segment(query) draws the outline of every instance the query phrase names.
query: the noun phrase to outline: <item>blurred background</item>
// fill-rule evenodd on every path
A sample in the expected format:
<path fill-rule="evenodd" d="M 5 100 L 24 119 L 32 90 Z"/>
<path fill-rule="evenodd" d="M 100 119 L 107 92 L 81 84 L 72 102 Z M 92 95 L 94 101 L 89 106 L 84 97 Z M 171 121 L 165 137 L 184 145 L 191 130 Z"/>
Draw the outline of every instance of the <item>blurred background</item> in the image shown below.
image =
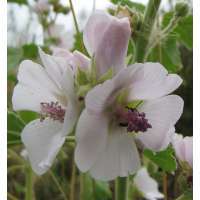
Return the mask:
<path fill-rule="evenodd" d="M 20 133 L 25 124 L 37 117 L 37 113 L 27 112 L 13 112 L 11 99 L 12 97 L 13 88 L 17 82 L 16 75 L 19 63 L 25 59 L 29 59 L 39 62 L 37 48 L 38 45 L 50 53 L 52 48 L 57 46 L 71 50 L 76 49 L 80 49 L 80 38 L 77 37 L 74 25 L 72 14 L 67 0 L 50 0 L 46 2 L 45 7 L 40 1 L 28 0 L 8 0 L 7 12 L 8 20 L 8 42 L 8 65 L 7 72 L 8 78 L 8 199 L 13 200 L 21 200 L 26 199 L 26 179 L 31 177 L 33 185 L 33 199 L 38 200 L 54 200 L 79 199 L 88 200 L 92 199 L 101 200 L 112 200 L 113 183 L 107 183 L 93 180 L 88 176 L 82 179 L 74 165 L 73 159 L 73 143 L 63 147 L 51 171 L 40 177 L 32 173 L 30 177 L 25 174 L 31 170 L 27 166 L 27 162 L 23 153 L 23 146 L 20 140 Z M 160 62 L 171 72 L 177 72 L 184 80 L 182 86 L 175 92 L 183 98 L 185 103 L 184 112 L 176 127 L 176 131 L 184 135 L 193 135 L 193 107 L 192 103 L 193 91 L 193 76 L 192 27 L 193 23 L 192 12 L 192 1 L 188 0 L 189 9 L 189 13 L 181 19 L 176 27 L 149 53 L 147 61 L 155 61 Z M 79 27 L 82 31 L 88 18 L 95 9 L 107 10 L 111 13 L 115 12 L 119 3 L 123 10 L 127 10 L 131 13 L 137 13 L 138 19 L 142 18 L 148 0 L 120 0 L 106 0 L 72 0 L 73 3 Z M 168 26 L 170 20 L 175 12 L 175 6 L 178 1 L 174 0 L 163 0 L 160 9 L 158 19 L 158 28 L 161 30 Z M 134 54 L 134 45 L 129 44 L 128 54 Z M 131 37 L 138 38 L 137 23 Z M 80 196 L 83 188 L 88 191 L 86 196 Z M 95 193 L 92 191 L 95 186 Z M 134 19 L 135 16 L 131 14 Z"/>

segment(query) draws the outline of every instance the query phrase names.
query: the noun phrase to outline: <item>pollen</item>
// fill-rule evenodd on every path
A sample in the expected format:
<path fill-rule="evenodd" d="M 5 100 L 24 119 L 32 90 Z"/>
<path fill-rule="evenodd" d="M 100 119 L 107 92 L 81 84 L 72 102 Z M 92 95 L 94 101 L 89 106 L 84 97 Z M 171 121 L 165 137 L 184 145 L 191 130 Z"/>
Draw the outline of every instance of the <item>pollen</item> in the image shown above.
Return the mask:
<path fill-rule="evenodd" d="M 62 108 L 62 107 L 58 102 L 54 102 L 46 103 L 48 102 L 43 102 L 41 103 L 40 104 L 41 108 L 40 117 L 40 121 L 42 121 L 46 118 L 48 118 L 59 121 L 62 123 L 64 122 L 64 118 L 66 110 Z"/>

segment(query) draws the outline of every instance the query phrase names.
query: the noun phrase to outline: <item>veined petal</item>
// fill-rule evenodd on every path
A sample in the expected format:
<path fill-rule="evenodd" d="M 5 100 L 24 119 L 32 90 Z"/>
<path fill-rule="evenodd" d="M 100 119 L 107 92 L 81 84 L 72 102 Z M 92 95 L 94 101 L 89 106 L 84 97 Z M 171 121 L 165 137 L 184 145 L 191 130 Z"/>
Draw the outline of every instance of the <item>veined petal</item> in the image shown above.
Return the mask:
<path fill-rule="evenodd" d="M 28 152 L 28 156 L 31 163 L 31 165 L 33 169 L 36 174 L 41 175 L 45 173 L 51 166 L 56 156 L 63 144 L 65 140 L 65 136 L 64 138 L 61 133 L 62 125 L 61 123 L 47 119 L 42 122 L 41 123 L 39 119 L 31 122 L 27 125 L 25 127 L 21 134 L 22 140 Z"/>
<path fill-rule="evenodd" d="M 145 113 L 149 123 L 151 124 L 152 128 L 149 128 L 146 132 L 142 133 L 139 133 L 137 137 L 145 146 L 146 147 L 156 151 L 162 150 L 170 140 L 171 135 L 173 131 L 170 130 L 171 127 L 173 127 L 180 117 L 183 111 L 183 103 L 184 105 L 182 98 L 176 95 L 167 95 L 169 96 L 162 97 L 158 99 L 154 100 L 145 101 L 144 104 L 139 107 L 138 110 Z M 163 142 L 163 138 L 165 139 L 164 144 Z"/>
<path fill-rule="evenodd" d="M 40 109 L 40 103 L 42 102 L 51 101 L 55 101 L 56 97 L 57 94 L 58 96 L 60 91 L 59 91 L 57 87 L 48 75 L 43 67 L 29 60 L 25 60 L 20 64 L 17 79 L 18 77 L 18 82 L 19 81 L 17 85 L 14 89 L 12 100 L 14 110 L 21 110 L 23 109 L 28 110 L 39 111 Z"/>
<path fill-rule="evenodd" d="M 80 111 L 80 109 L 77 102 L 73 102 L 69 101 L 67 105 L 66 112 L 64 120 L 63 127 L 62 131 L 64 136 L 65 136 L 71 133 L 72 132 L 75 125 L 78 119 Z"/>
<path fill-rule="evenodd" d="M 159 63 L 144 63 L 142 67 L 137 72 L 136 79 L 133 80 L 133 84 L 132 84 L 129 96 L 129 100 L 133 100 L 137 99 L 142 100 L 146 100 L 158 98 L 169 94 L 175 90 L 181 85 L 182 81 L 181 77 L 175 74 L 168 74 L 167 70 Z M 135 64 L 133 65 L 137 65 L 139 64 Z"/>
<path fill-rule="evenodd" d="M 154 200 L 159 199 L 164 197 L 164 195 L 163 194 L 159 192 L 158 187 L 158 183 L 152 178 L 149 175 L 146 168 L 145 169 L 144 167 L 139 170 L 134 178 L 134 183 L 136 186 L 142 193 L 146 199 L 150 200 Z"/>
<path fill-rule="evenodd" d="M 90 170 L 91 175 L 96 179 L 107 181 L 112 180 L 119 176 L 121 177 L 125 177 L 136 172 L 139 169 L 140 165 L 140 160 L 139 156 L 133 137 L 127 135 L 126 130 L 122 128 L 118 128 L 114 130 L 112 130 L 112 131 L 109 135 L 106 146 L 102 152 L 101 155 L 99 155 L 97 160 Z"/>
<path fill-rule="evenodd" d="M 98 10 L 93 13 L 88 20 L 88 21 L 83 31 L 83 39 L 85 46 L 87 49 L 88 53 L 92 56 L 95 52 L 105 30 L 112 19 L 112 17 L 105 12 L 101 11 Z"/>
<path fill-rule="evenodd" d="M 13 109 L 16 111 L 21 110 L 25 110 L 34 111 L 39 113 L 41 110 L 41 104 L 39 103 L 46 102 L 56 102 L 57 100 L 57 99 L 53 94 L 48 92 L 45 88 L 37 89 L 30 88 L 30 87 L 23 84 L 18 83 L 15 87 L 13 92 L 12 101 Z"/>
<path fill-rule="evenodd" d="M 64 70 L 65 71 L 68 66 L 68 60 L 62 57 L 54 56 L 49 55 L 44 52 L 40 49 L 39 48 L 40 57 L 47 73 L 49 76 L 55 83 L 60 90 L 61 86 L 61 81 Z"/>
<path fill-rule="evenodd" d="M 79 169 L 83 172 L 85 172 L 89 170 L 94 163 L 98 158 L 100 154 L 105 148 L 106 143 L 108 135 L 108 121 L 107 117 L 103 115 L 101 116 L 94 116 L 89 114 L 86 109 L 82 112 L 82 113 L 79 119 L 76 129 L 76 135 L 77 145 L 75 151 L 75 161 Z"/>
<path fill-rule="evenodd" d="M 123 18 L 119 19 L 113 17 L 112 20 L 107 27 L 104 32 L 95 52 L 95 59 L 96 63 L 97 75 L 100 76 L 107 72 L 110 68 L 113 68 L 113 72 L 116 73 L 125 66 L 125 59 L 127 52 L 129 38 L 131 34 L 130 24 L 128 18 Z"/>

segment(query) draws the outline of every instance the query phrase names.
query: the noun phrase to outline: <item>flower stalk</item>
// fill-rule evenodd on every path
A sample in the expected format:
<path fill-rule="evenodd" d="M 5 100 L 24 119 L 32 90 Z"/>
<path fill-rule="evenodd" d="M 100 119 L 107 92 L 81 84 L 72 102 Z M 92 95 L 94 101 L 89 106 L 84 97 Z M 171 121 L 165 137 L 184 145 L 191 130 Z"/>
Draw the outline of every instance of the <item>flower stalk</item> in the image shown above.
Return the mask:
<path fill-rule="evenodd" d="M 118 177 L 115 181 L 115 200 L 128 200 L 128 181 L 129 183 L 128 177 Z"/>
<path fill-rule="evenodd" d="M 28 200 L 32 200 L 33 198 L 33 173 L 31 167 L 28 165 L 27 164 L 26 171 L 26 188 L 25 199 Z"/>
<path fill-rule="evenodd" d="M 77 20 L 76 17 L 73 5 L 72 0 L 69 0 L 70 6 L 72 13 L 75 26 L 76 31 L 79 36 L 80 34 L 80 33 Z"/>
<path fill-rule="evenodd" d="M 158 11 L 161 1 L 162 0 L 149 0 L 149 2 L 146 9 L 143 23 L 141 27 L 140 33 L 136 43 L 136 50 L 135 61 L 140 62 L 144 62 L 145 57 L 149 41 L 149 38 L 156 18 L 156 15 Z"/>

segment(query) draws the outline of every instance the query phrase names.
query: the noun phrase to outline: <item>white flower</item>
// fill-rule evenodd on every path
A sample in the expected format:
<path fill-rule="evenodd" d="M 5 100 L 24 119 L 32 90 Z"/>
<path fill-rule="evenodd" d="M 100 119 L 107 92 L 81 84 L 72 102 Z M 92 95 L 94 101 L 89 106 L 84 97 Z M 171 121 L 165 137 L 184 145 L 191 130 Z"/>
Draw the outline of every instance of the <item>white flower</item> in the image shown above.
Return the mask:
<path fill-rule="evenodd" d="M 14 89 L 12 100 L 14 110 L 28 110 L 38 112 L 42 117 L 33 121 L 26 125 L 21 135 L 22 140 L 28 153 L 28 156 L 34 171 L 40 175 L 44 173 L 48 170 L 64 142 L 67 135 L 72 131 L 80 112 L 77 98 L 75 94 L 74 81 L 74 72 L 72 66 L 69 64 L 72 59 L 76 60 L 76 55 L 66 58 L 55 56 L 50 56 L 39 50 L 41 59 L 44 67 L 29 60 L 25 60 L 20 64 L 17 79 L 18 77 L 18 83 Z"/>
<path fill-rule="evenodd" d="M 76 133 L 77 145 L 75 151 L 75 160 L 79 169 L 84 172 L 89 171 L 94 178 L 105 180 L 110 180 L 114 179 L 118 176 L 124 177 L 134 173 L 139 169 L 140 165 L 139 155 L 134 140 L 136 138 L 140 140 L 146 148 L 156 151 L 166 148 L 171 140 L 169 139 L 174 131 L 173 127 L 182 114 L 183 108 L 183 101 L 178 95 L 167 95 L 177 89 L 183 80 L 178 75 L 172 74 L 168 74 L 167 70 L 159 63 L 145 63 L 143 64 L 135 64 L 128 67 L 124 67 L 110 80 L 98 85 L 88 92 L 85 99 L 86 108 L 82 113 L 77 124 Z M 129 108 L 130 103 L 135 103 L 134 108 Z"/>
<path fill-rule="evenodd" d="M 36 12 L 40 13 L 44 12 L 48 12 L 50 8 L 50 4 L 49 4 L 48 0 L 38 0 L 35 4 L 33 8 Z"/>
<path fill-rule="evenodd" d="M 158 187 L 158 183 L 152 178 L 149 175 L 146 168 L 143 167 L 137 172 L 134 178 L 134 184 L 147 200 L 155 200 L 159 199 L 164 198 L 164 196 L 163 194 L 159 192 Z"/>
<path fill-rule="evenodd" d="M 187 136 L 183 138 L 184 137 L 180 134 L 175 134 L 172 141 L 172 144 L 175 150 L 176 156 L 177 156 L 179 160 L 188 162 L 188 163 L 192 168 L 193 166 L 193 137 L 191 136 L 192 137 Z"/>

